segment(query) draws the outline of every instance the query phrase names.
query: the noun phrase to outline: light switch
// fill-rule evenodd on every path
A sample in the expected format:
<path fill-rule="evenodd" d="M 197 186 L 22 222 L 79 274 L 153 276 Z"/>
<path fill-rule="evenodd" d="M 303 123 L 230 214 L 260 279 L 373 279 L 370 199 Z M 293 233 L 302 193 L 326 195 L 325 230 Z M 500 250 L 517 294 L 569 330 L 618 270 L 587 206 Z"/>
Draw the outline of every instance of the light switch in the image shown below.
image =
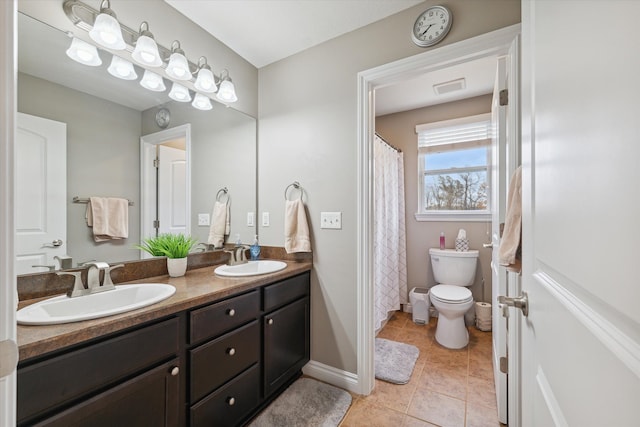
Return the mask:
<path fill-rule="evenodd" d="M 270 225 L 270 216 L 269 212 L 263 212 L 262 215 L 262 226 L 266 227 Z"/>
<path fill-rule="evenodd" d="M 248 212 L 247 215 L 247 226 L 254 226 L 254 212 Z"/>
<path fill-rule="evenodd" d="M 198 215 L 198 226 L 209 226 L 210 224 L 210 215 L 207 213 L 201 213 L 199 214 Z"/>
<path fill-rule="evenodd" d="M 341 212 L 321 212 L 321 228 L 332 229 L 341 229 L 342 227 Z"/>

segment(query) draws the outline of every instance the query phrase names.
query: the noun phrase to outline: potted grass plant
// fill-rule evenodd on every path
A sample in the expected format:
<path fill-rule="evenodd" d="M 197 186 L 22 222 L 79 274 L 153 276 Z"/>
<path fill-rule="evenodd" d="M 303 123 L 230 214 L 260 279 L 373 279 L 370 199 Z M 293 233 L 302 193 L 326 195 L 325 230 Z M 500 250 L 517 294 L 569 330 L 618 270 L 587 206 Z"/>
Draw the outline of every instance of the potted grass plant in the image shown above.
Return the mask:
<path fill-rule="evenodd" d="M 197 242 L 197 240 L 189 236 L 182 234 L 163 233 L 157 236 L 144 239 L 141 245 L 135 246 L 139 249 L 149 253 L 153 256 L 167 256 L 167 269 L 171 277 L 179 277 L 185 274 L 187 266 L 187 256 L 192 248 Z"/>

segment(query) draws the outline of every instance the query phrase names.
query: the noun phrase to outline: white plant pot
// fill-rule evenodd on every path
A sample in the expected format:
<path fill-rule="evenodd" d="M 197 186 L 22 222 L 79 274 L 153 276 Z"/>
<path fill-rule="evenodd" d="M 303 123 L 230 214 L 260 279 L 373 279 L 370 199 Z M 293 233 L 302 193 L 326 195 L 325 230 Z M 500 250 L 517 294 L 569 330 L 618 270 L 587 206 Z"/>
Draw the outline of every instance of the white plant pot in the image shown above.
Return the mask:
<path fill-rule="evenodd" d="M 185 275 L 187 267 L 187 257 L 182 258 L 167 258 L 167 264 L 168 272 L 170 277 L 180 277 Z"/>

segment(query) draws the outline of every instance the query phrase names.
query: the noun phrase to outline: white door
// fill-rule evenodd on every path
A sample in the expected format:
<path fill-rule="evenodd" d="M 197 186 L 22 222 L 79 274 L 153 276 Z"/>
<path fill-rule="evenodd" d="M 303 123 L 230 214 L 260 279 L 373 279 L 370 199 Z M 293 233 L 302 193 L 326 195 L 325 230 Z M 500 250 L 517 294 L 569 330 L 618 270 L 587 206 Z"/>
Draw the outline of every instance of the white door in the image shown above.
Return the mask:
<path fill-rule="evenodd" d="M 54 265 L 54 255 L 65 255 L 67 246 L 66 223 L 66 124 L 18 112 L 17 119 L 15 154 L 15 192 L 16 214 L 15 220 L 16 234 L 15 250 L 16 256 L 16 274 L 31 273 L 48 270 L 39 266 Z"/>
<path fill-rule="evenodd" d="M 158 145 L 158 157 L 159 161 L 158 172 L 158 214 L 159 224 L 158 233 L 178 233 L 189 234 L 186 228 L 186 216 L 187 212 L 186 205 L 186 161 L 185 150 L 162 145 Z"/>
<path fill-rule="evenodd" d="M 500 92 L 507 90 L 507 57 L 500 57 L 496 69 L 496 78 L 492 103 L 492 124 L 495 130 L 492 142 L 491 200 L 492 214 L 491 240 L 492 254 L 491 268 L 492 278 L 492 311 L 493 367 L 497 401 L 498 417 L 500 422 L 507 424 L 507 373 L 501 371 L 501 365 L 500 360 L 507 357 L 507 319 L 503 317 L 496 300 L 496 295 L 507 295 L 506 270 L 498 261 L 498 255 L 500 240 L 500 229 L 505 220 L 506 200 L 506 162 L 507 128 L 506 124 L 507 106 L 500 103 Z"/>
<path fill-rule="evenodd" d="M 640 400 L 640 288 L 638 281 L 638 243 L 640 239 L 640 191 L 640 125 L 638 103 L 640 96 L 640 57 L 638 53 L 640 2 L 610 0 L 605 2 L 527 1 L 522 5 L 523 21 L 523 268 L 522 287 L 529 297 L 529 313 L 522 323 L 523 426 L 638 426 L 638 408 Z M 522 316 L 518 309 L 511 309 L 512 315 Z"/>

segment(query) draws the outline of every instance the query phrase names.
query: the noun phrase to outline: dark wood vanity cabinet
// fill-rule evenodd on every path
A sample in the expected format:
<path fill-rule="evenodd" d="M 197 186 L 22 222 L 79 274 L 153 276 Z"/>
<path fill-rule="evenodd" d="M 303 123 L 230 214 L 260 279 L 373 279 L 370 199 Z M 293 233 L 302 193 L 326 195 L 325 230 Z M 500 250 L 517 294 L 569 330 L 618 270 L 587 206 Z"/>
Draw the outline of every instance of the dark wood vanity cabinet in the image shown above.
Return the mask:
<path fill-rule="evenodd" d="M 18 369 L 18 425 L 65 426 L 236 426 L 244 424 L 300 375 L 301 369 L 309 360 L 309 272 L 296 276 L 140 326 L 69 349 L 21 362 Z"/>
<path fill-rule="evenodd" d="M 117 425 L 156 426 L 178 426 L 181 405 L 179 376 L 184 374 L 179 358 L 180 338 L 180 318 L 174 317 L 147 326 L 137 327 L 115 336 L 95 341 L 71 350 L 57 352 L 39 360 L 20 362 L 17 375 L 17 413 L 18 425 L 67 426 L 113 426 Z M 133 424 L 132 419 L 139 421 Z"/>

